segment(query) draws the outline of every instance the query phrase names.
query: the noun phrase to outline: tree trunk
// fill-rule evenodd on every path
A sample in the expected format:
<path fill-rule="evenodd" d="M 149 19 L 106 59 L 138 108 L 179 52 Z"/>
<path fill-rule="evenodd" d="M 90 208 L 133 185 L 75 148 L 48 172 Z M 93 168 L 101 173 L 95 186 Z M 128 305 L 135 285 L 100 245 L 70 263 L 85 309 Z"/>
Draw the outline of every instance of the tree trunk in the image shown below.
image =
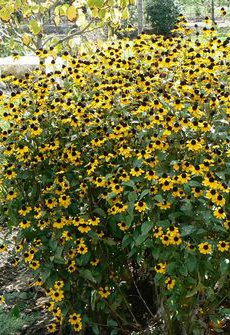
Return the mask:
<path fill-rule="evenodd" d="M 143 0 L 137 0 L 137 5 L 138 21 L 138 34 L 142 33 L 143 29 L 143 15 L 144 17 L 143 10 Z"/>
<path fill-rule="evenodd" d="M 211 15 L 213 26 L 215 22 L 214 7 L 215 9 L 214 1 L 215 0 L 211 0 Z"/>

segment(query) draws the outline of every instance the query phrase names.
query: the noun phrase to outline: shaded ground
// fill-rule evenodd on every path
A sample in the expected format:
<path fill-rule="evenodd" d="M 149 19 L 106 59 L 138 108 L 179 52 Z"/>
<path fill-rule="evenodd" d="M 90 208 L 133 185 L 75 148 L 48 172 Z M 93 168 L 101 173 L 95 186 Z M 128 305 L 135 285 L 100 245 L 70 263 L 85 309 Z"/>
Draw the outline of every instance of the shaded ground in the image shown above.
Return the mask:
<path fill-rule="evenodd" d="M 10 250 L 14 246 L 11 244 L 9 248 L 9 252 L 0 253 L 0 295 L 4 295 L 5 299 L 5 304 L 1 305 L 0 312 L 0 335 L 44 335 L 45 324 L 47 326 L 48 317 L 45 313 L 42 306 L 45 301 L 44 294 L 38 289 L 31 285 L 31 278 L 27 269 L 20 267 L 15 268 L 11 266 Z M 3 239 L 4 230 L 0 232 L 0 241 L 4 240 Z M 8 239 L 13 241 L 14 234 L 11 234 Z"/>

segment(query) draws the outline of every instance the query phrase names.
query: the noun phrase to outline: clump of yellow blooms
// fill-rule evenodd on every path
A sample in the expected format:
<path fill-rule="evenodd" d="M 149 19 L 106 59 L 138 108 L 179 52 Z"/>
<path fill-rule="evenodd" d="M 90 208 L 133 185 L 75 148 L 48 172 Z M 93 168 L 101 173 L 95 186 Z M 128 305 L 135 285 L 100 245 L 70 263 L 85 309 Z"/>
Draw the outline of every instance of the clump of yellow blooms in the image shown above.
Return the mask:
<path fill-rule="evenodd" d="M 17 87 L 9 96 L 1 92 L 0 101 L 4 123 L 0 128 L 1 154 L 5 157 L 0 161 L 1 201 L 2 219 L 20 228 L 15 265 L 23 261 L 33 273 L 36 285 L 44 287 L 50 300 L 46 307 L 55 320 L 46 327 L 52 334 L 66 319 L 77 333 L 94 323 L 95 309 L 108 315 L 110 306 L 116 301 L 122 301 L 131 283 L 123 277 L 128 267 L 132 282 L 133 261 L 140 268 L 142 257 L 149 266 L 148 275 L 156 278 L 156 283 L 169 293 L 177 290 L 178 296 L 184 292 L 182 288 L 192 290 L 188 275 L 196 276 L 195 267 L 205 257 L 213 267 L 217 267 L 216 259 L 222 261 L 229 249 L 229 166 L 230 64 L 230 38 L 218 40 L 213 29 L 203 31 L 201 40 L 197 34 L 195 40 L 181 18 L 177 23 L 177 27 L 170 37 L 142 34 L 132 41 L 126 39 L 114 41 L 92 54 L 82 53 L 81 57 L 63 52 L 65 62 L 62 69 L 46 74 L 43 61 L 34 75 L 30 74 L 19 80 L 13 77 L 1 79 Z M 115 308 L 117 314 L 122 314 L 126 304 L 118 303 Z M 185 268 L 188 261 L 195 259 L 196 265 Z M 41 58 L 47 57 L 49 53 L 39 50 Z M 207 270 L 199 269 L 204 279 Z M 218 279 L 218 269 L 216 268 L 214 281 Z M 1 251 L 5 251 L 5 245 L 1 245 Z"/>

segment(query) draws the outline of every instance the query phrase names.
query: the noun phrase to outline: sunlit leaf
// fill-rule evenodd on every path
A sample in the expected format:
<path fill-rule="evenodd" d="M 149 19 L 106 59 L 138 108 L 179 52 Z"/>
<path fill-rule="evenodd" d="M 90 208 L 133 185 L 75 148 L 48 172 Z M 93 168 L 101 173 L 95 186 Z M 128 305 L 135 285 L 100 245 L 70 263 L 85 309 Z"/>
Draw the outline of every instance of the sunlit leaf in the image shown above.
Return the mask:
<path fill-rule="evenodd" d="M 77 9 L 73 6 L 69 6 L 66 12 L 66 17 L 67 17 L 69 21 L 76 21 L 76 20 L 78 17 L 78 13 Z"/>

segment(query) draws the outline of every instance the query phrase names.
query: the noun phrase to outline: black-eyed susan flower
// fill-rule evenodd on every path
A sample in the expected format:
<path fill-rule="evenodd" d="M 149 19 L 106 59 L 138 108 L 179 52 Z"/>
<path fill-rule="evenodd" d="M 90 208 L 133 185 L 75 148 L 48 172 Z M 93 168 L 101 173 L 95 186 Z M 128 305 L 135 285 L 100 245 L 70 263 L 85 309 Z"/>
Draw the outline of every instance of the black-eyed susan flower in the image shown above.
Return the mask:
<path fill-rule="evenodd" d="M 153 230 L 154 230 L 154 235 L 157 239 L 158 238 L 163 235 L 163 228 L 161 227 L 155 226 Z"/>
<path fill-rule="evenodd" d="M 64 194 L 60 196 L 59 199 L 59 204 L 64 207 L 67 208 L 68 208 L 71 203 L 71 199 L 70 196 Z"/>
<path fill-rule="evenodd" d="M 64 287 L 64 281 L 62 280 L 57 280 L 59 281 L 55 281 L 54 286 L 54 288 L 58 289 L 62 289 L 60 288 Z"/>
<path fill-rule="evenodd" d="M 51 302 L 46 302 L 45 304 L 45 308 L 49 311 L 53 311 L 55 304 L 53 301 L 49 301 Z"/>
<path fill-rule="evenodd" d="M 23 206 L 18 212 L 21 216 L 25 216 L 32 211 L 32 207 L 28 206 Z"/>
<path fill-rule="evenodd" d="M 134 168 L 132 168 L 130 172 L 131 175 L 134 176 L 138 177 L 144 173 L 144 170 L 140 169 L 142 168 L 136 167 Z"/>
<path fill-rule="evenodd" d="M 196 245 L 189 243 L 188 243 L 187 247 L 189 251 L 193 251 L 196 250 Z"/>
<path fill-rule="evenodd" d="M 176 281 L 176 280 L 169 277 L 165 280 L 165 282 L 168 290 L 169 290 L 173 289 L 175 285 Z"/>
<path fill-rule="evenodd" d="M 31 225 L 31 221 L 25 220 L 26 219 L 22 220 L 19 224 L 19 226 L 23 229 L 29 228 Z"/>
<path fill-rule="evenodd" d="M 56 324 L 54 323 L 49 324 L 47 327 L 46 327 L 49 333 L 54 333 L 56 330 Z"/>
<path fill-rule="evenodd" d="M 214 212 L 214 216 L 219 219 L 225 219 L 226 217 L 226 213 L 225 213 L 223 208 L 219 207 L 215 209 Z"/>
<path fill-rule="evenodd" d="M 39 268 L 40 264 L 40 262 L 36 260 L 33 260 L 30 264 L 29 266 L 33 269 L 36 270 Z"/>
<path fill-rule="evenodd" d="M 5 297 L 2 295 L 0 295 L 0 305 L 4 303 L 5 301 Z"/>
<path fill-rule="evenodd" d="M 91 260 L 90 263 L 92 266 L 97 266 L 99 263 L 99 259 L 97 258 L 95 258 Z"/>
<path fill-rule="evenodd" d="M 59 290 L 53 290 L 51 297 L 53 301 L 54 300 L 56 302 L 62 301 L 64 298 L 64 294 L 63 290 L 57 289 Z"/>
<path fill-rule="evenodd" d="M 106 299 L 111 293 L 111 292 L 108 286 L 103 287 L 105 288 L 101 287 L 100 287 L 98 292 L 101 297 Z"/>
<path fill-rule="evenodd" d="M 227 251 L 229 250 L 230 246 L 229 242 L 223 241 L 219 241 L 218 245 L 217 243 L 218 250 L 222 252 Z"/>
<path fill-rule="evenodd" d="M 125 231 L 129 229 L 127 225 L 123 222 L 121 222 L 117 224 L 120 229 L 120 230 Z"/>
<path fill-rule="evenodd" d="M 70 314 L 69 317 L 69 322 L 71 325 L 75 325 L 80 322 L 81 322 L 81 315 L 76 313 L 72 313 L 74 314 Z"/>
<path fill-rule="evenodd" d="M 211 244 L 207 242 L 202 242 L 204 243 L 201 243 L 198 245 L 200 253 L 205 254 L 210 254 L 212 251 L 212 246 Z"/>
<path fill-rule="evenodd" d="M 142 212 L 146 210 L 147 209 L 147 205 L 146 202 L 141 201 L 137 201 L 139 202 L 136 202 L 134 206 L 135 208 L 138 212 Z"/>
<path fill-rule="evenodd" d="M 17 198 L 18 193 L 14 191 L 11 190 L 11 192 L 10 190 L 6 197 L 6 200 L 8 201 L 15 200 L 13 199 Z"/>
<path fill-rule="evenodd" d="M 162 273 L 162 274 L 166 273 L 166 263 L 158 263 L 154 268 L 156 272 Z"/>
<path fill-rule="evenodd" d="M 0 252 L 4 252 L 7 251 L 7 246 L 2 244 L 0 244 Z"/>

